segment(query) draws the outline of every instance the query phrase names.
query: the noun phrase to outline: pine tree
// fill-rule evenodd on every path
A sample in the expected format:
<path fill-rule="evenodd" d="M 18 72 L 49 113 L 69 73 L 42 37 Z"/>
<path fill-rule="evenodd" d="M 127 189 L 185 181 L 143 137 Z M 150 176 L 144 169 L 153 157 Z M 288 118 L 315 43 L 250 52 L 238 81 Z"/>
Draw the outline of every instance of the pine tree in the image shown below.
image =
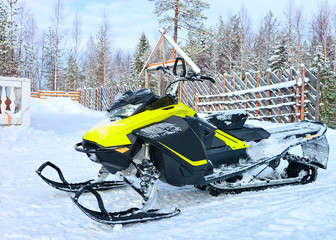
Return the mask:
<path fill-rule="evenodd" d="M 144 32 L 142 34 L 137 45 L 137 47 L 134 56 L 134 73 L 136 74 L 136 78 L 138 78 L 138 76 L 143 68 L 148 58 L 151 53 L 151 48 L 148 40 Z M 135 84 L 144 86 L 144 82 L 142 81 L 141 83 L 140 79 L 135 80 Z"/>
<path fill-rule="evenodd" d="M 336 80 L 336 76 L 332 76 L 329 65 L 325 63 L 325 56 L 323 53 L 323 48 L 322 44 L 317 46 L 315 55 L 312 70 L 315 75 L 318 75 L 318 70 L 320 67 L 320 73 L 321 81 L 323 85 L 322 96 L 322 113 L 321 111 L 322 121 L 324 122 L 330 127 L 336 128 L 336 88 L 335 84 Z"/>
<path fill-rule="evenodd" d="M 67 63 L 66 83 L 65 88 L 66 91 L 75 90 L 74 88 L 77 78 L 78 69 L 73 52 L 70 50 Z"/>
<path fill-rule="evenodd" d="M 278 72 L 281 70 L 283 70 L 288 67 L 287 58 L 288 60 L 288 55 L 286 47 L 286 41 L 283 37 L 279 37 L 276 44 L 274 47 L 273 53 L 271 57 L 269 59 L 269 66 L 273 72 L 277 73 Z"/>
<path fill-rule="evenodd" d="M 324 122 L 330 127 L 335 129 L 336 127 L 336 76 L 331 77 L 330 75 L 325 81 L 325 85 L 323 91 L 323 98 L 322 117 Z"/>
<path fill-rule="evenodd" d="M 0 0 L 0 75 L 5 76 L 7 76 L 12 75 L 11 74 L 10 54 L 12 47 L 10 39 L 10 28 L 11 24 L 8 20 L 9 13 L 8 15 L 7 7 L 4 2 Z"/>
<path fill-rule="evenodd" d="M 198 62 L 198 58 L 200 58 L 200 55 L 205 51 L 207 43 L 206 40 L 207 42 L 206 32 L 208 32 L 203 25 L 195 32 L 193 31 L 189 31 L 188 34 L 188 42 L 183 48 L 188 56 L 195 61 L 196 64 L 200 64 Z"/>
<path fill-rule="evenodd" d="M 174 26 L 174 41 L 177 42 L 177 34 L 179 28 L 180 30 L 182 26 L 188 29 L 196 29 L 200 24 L 203 19 L 206 19 L 206 16 L 202 14 L 202 10 L 209 8 L 209 4 L 201 0 L 164 0 L 166 1 L 158 0 L 148 0 L 153 2 L 155 2 L 155 7 L 154 12 L 157 16 L 162 18 L 158 21 L 164 24 L 168 24 L 168 26 Z"/>
<path fill-rule="evenodd" d="M 260 33 L 259 46 L 260 54 L 258 54 L 258 55 L 260 59 L 260 65 L 258 70 L 261 72 L 265 72 L 268 67 L 268 61 L 272 53 L 271 51 L 273 46 L 275 45 L 275 40 L 278 33 L 278 29 L 279 25 L 277 18 L 275 17 L 271 11 L 269 11 L 267 15 L 264 17 L 262 25 L 260 29 Z"/>
<path fill-rule="evenodd" d="M 111 44 L 110 33 L 111 29 L 110 27 L 109 16 L 105 13 L 101 24 L 97 33 L 96 56 L 98 62 L 97 63 L 97 84 L 98 86 L 102 86 L 112 83 L 107 81 L 112 78 L 111 73 Z"/>

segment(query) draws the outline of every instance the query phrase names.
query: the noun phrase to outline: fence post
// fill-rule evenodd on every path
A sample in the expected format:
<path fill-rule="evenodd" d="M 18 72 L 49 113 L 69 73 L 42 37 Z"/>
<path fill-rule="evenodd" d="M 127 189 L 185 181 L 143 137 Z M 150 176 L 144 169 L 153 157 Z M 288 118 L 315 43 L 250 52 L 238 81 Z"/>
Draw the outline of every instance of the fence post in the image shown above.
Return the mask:
<path fill-rule="evenodd" d="M 248 73 L 245 73 L 245 90 L 247 90 L 248 86 Z M 244 98 L 246 102 L 244 104 L 244 108 L 247 108 L 247 94 L 245 94 Z"/>
<path fill-rule="evenodd" d="M 226 81 L 227 77 L 226 79 L 227 75 L 225 74 L 227 74 L 226 72 L 223 76 L 223 93 L 226 93 Z M 225 110 L 225 105 L 223 104 L 222 108 L 223 106 L 223 110 Z M 225 97 L 223 97 L 223 101 L 225 101 Z"/>
<path fill-rule="evenodd" d="M 305 77 L 306 73 L 305 66 L 302 66 L 302 74 L 301 79 L 302 77 L 301 93 L 301 102 L 300 117 L 302 121 L 304 120 L 305 116 Z"/>
<path fill-rule="evenodd" d="M 218 83 L 219 83 L 218 80 L 219 82 L 218 76 L 217 74 L 216 81 L 216 94 L 217 96 L 219 92 Z M 218 111 L 218 104 L 215 105 L 216 111 Z M 216 96 L 215 100 L 218 101 L 218 99 Z"/>
<path fill-rule="evenodd" d="M 316 92 L 316 104 L 315 108 L 316 106 L 315 119 L 316 121 L 320 121 L 321 120 L 320 117 L 320 95 L 321 79 L 321 68 L 319 65 L 317 68 L 317 75 Z"/>
<path fill-rule="evenodd" d="M 260 73 L 258 70 L 257 75 L 257 87 L 256 85 L 257 89 L 260 85 Z M 256 100 L 257 98 L 256 105 L 258 108 L 259 106 L 260 105 L 258 100 L 259 98 L 259 92 L 257 92 L 256 95 Z M 259 113 L 259 112 L 260 111 L 256 110 L 255 116 L 258 117 Z"/>
<path fill-rule="evenodd" d="M 267 69 L 266 78 L 267 84 L 269 87 L 271 83 L 270 79 L 271 81 L 271 73 L 270 69 Z M 267 98 L 270 98 L 271 97 L 271 93 L 270 90 L 267 90 L 266 94 Z M 267 116 L 270 115 L 270 110 L 268 109 L 267 108 L 266 113 Z M 270 100 L 267 100 L 266 103 L 267 106 L 269 106 L 271 102 Z"/>
<path fill-rule="evenodd" d="M 282 123 L 282 116 L 281 118 L 282 113 L 282 109 L 283 108 L 279 107 L 279 123 Z M 280 83 L 284 82 L 282 80 L 282 71 L 281 69 L 279 73 L 279 77 Z M 280 88 L 279 90 L 279 96 L 283 95 L 282 94 L 282 92 Z M 282 99 L 280 98 L 279 102 L 280 104 L 282 103 Z"/>
<path fill-rule="evenodd" d="M 196 82 L 193 82 L 193 109 L 195 109 L 195 101 L 196 89 L 194 88 L 196 88 L 195 84 L 196 86 Z"/>
<path fill-rule="evenodd" d="M 294 72 L 293 68 L 290 68 L 290 72 L 289 81 L 292 81 L 293 77 L 293 70 Z M 289 117 L 290 121 L 290 122 L 294 122 L 295 121 L 295 117 L 292 116 L 292 115 Z M 288 108 L 290 109 L 290 113 L 294 113 L 295 111 L 293 107 L 291 106 Z M 290 94 L 294 94 L 292 93 L 296 92 L 292 89 L 294 88 L 290 88 Z M 290 101 L 294 101 L 294 98 L 292 97 L 291 96 Z"/>
<path fill-rule="evenodd" d="M 295 121 L 296 123 L 299 119 L 299 112 L 300 108 L 299 110 L 300 102 L 300 88 L 301 90 L 300 81 L 300 69 L 298 69 L 298 71 L 296 79 L 296 102 L 295 117 Z"/>

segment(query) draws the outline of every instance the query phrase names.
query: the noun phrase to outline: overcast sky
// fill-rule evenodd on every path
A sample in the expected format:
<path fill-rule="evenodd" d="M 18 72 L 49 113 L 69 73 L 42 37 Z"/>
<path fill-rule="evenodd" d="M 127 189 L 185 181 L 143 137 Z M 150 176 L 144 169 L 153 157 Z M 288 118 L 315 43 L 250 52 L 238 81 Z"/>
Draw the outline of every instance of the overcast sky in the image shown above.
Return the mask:
<path fill-rule="evenodd" d="M 76 10 L 78 9 L 82 23 L 82 41 L 85 42 L 88 38 L 90 34 L 95 35 L 101 22 L 104 11 L 107 11 L 110 17 L 112 30 L 113 49 L 119 48 L 125 51 L 133 52 L 142 32 L 145 32 L 151 43 L 153 48 L 160 35 L 158 31 L 159 26 L 156 15 L 153 14 L 154 3 L 147 0 L 63 0 L 64 8 L 64 23 L 63 28 L 66 32 L 70 33 Z M 288 4 L 288 0 L 207 0 L 210 4 L 210 8 L 204 12 L 208 17 L 205 23 L 206 26 L 215 26 L 221 15 L 225 20 L 229 13 L 235 14 L 241 9 L 242 5 L 248 10 L 248 13 L 254 25 L 257 25 L 266 13 L 271 10 L 275 16 L 279 18 L 279 20 L 283 19 L 285 9 Z M 51 23 L 50 17 L 53 10 L 55 0 L 26 0 L 26 7 L 31 9 L 40 31 L 47 30 Z M 312 14 L 322 0 L 293 0 L 296 6 L 302 6 L 306 17 Z M 336 0 L 329 0 L 329 3 L 335 8 L 336 4 Z"/>

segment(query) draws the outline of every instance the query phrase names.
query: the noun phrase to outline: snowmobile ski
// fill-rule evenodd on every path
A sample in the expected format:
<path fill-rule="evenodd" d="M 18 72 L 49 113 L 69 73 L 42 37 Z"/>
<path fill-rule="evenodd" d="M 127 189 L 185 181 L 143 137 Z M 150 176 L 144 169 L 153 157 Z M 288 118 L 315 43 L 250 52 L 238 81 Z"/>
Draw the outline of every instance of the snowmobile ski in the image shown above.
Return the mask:
<path fill-rule="evenodd" d="M 67 192 L 76 192 L 85 186 L 90 185 L 91 187 L 92 188 L 96 190 L 103 191 L 109 190 L 115 188 L 125 187 L 127 185 L 122 181 L 100 181 L 94 180 L 94 179 L 83 182 L 74 183 L 70 183 L 66 181 L 62 172 L 56 165 L 48 161 L 44 163 L 36 170 L 37 174 L 49 185 L 56 189 Z M 61 181 L 62 182 L 57 182 L 47 178 L 46 177 L 42 175 L 42 171 L 48 166 L 54 169 L 55 169 Z"/>
<path fill-rule="evenodd" d="M 93 189 L 90 185 L 83 187 L 80 191 L 76 192 L 75 196 L 71 197 L 72 201 L 89 217 L 94 220 L 101 223 L 108 224 L 125 224 L 142 222 L 155 220 L 172 217 L 180 213 L 180 209 L 174 209 L 172 210 L 168 209 L 164 210 L 154 209 L 144 210 L 137 208 L 131 208 L 125 211 L 113 212 L 108 212 L 105 208 L 103 201 L 99 193 Z M 98 205 L 100 212 L 91 210 L 85 207 L 78 202 L 79 198 L 83 192 L 90 192 L 96 197 Z"/>

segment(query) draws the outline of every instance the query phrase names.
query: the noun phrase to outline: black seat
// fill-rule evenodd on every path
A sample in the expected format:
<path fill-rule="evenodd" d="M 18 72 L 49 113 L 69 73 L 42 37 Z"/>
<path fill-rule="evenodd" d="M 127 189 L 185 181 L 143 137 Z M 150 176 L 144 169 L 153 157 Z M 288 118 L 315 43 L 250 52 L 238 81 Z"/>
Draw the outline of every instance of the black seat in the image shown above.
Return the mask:
<path fill-rule="evenodd" d="M 228 130 L 241 129 L 245 123 L 248 117 L 248 115 L 246 111 L 242 110 L 228 110 L 226 111 L 214 113 L 210 115 L 205 117 L 206 120 L 221 130 Z"/>

